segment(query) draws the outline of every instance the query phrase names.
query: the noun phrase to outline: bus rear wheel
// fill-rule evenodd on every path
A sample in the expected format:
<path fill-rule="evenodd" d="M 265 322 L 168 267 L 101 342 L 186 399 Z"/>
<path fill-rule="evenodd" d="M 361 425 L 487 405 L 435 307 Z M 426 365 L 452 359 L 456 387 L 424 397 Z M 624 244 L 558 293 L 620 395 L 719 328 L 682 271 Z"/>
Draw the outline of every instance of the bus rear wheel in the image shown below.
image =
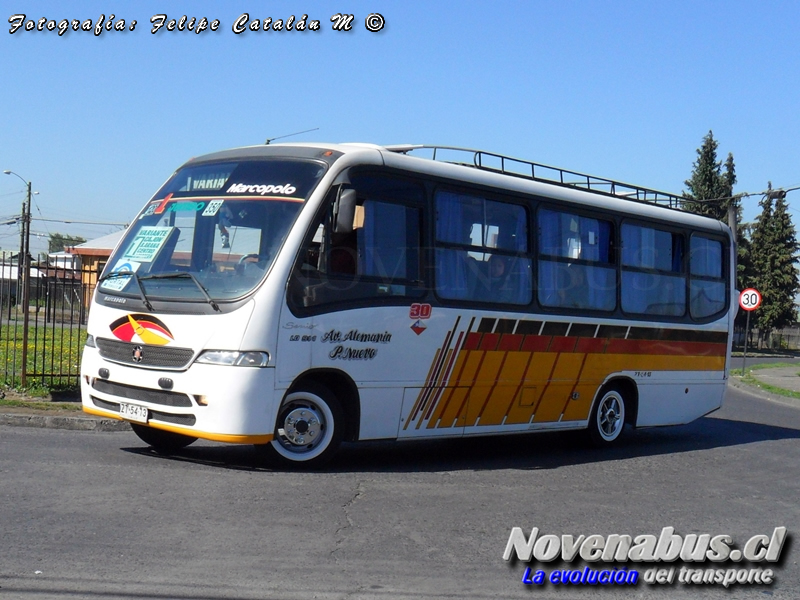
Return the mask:
<path fill-rule="evenodd" d="M 323 386 L 312 383 L 307 383 L 288 394 L 283 401 L 277 417 L 273 441 L 269 444 L 257 447 L 270 462 L 278 466 L 305 469 L 317 468 L 328 462 L 335 453 L 344 437 L 344 414 L 340 404 L 332 392 Z"/>
<path fill-rule="evenodd" d="M 617 443 L 622 436 L 624 431 L 626 414 L 626 405 L 624 395 L 618 387 L 610 387 L 603 390 L 592 411 L 589 423 L 589 438 L 595 446 L 607 446 Z"/>
<path fill-rule="evenodd" d="M 195 442 L 197 438 L 163 430 L 157 429 L 134 423 L 130 423 L 131 428 L 138 437 L 159 453 L 171 453 L 181 449 Z"/>

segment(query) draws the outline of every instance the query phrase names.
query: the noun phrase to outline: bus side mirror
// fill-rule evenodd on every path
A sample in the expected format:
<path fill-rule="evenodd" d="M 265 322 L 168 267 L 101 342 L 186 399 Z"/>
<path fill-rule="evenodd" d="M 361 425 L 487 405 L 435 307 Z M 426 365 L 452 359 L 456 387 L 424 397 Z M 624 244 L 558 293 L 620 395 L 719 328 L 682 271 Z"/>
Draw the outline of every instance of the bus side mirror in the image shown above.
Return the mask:
<path fill-rule="evenodd" d="M 334 206 L 334 233 L 344 234 L 353 232 L 353 228 L 357 198 L 355 189 L 346 189 L 341 192 Z"/>

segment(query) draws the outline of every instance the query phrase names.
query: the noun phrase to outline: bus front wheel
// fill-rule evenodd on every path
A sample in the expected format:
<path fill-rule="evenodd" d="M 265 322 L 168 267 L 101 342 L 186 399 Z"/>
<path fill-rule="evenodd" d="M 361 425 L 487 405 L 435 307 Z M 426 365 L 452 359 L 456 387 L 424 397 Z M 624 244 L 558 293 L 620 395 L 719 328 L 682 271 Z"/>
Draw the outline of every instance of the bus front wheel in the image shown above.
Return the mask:
<path fill-rule="evenodd" d="M 195 442 L 197 438 L 163 430 L 157 429 L 134 423 L 130 423 L 131 428 L 138 437 L 159 453 L 171 453 L 181 449 Z"/>
<path fill-rule="evenodd" d="M 288 394 L 283 401 L 277 417 L 273 441 L 269 444 L 257 447 L 265 453 L 268 460 L 281 466 L 305 469 L 316 468 L 326 464 L 337 450 L 344 437 L 344 413 L 336 397 L 326 387 L 313 383 L 307 383 Z"/>
<path fill-rule="evenodd" d="M 597 446 L 606 446 L 616 443 L 622 436 L 625 427 L 626 405 L 624 396 L 620 389 L 613 387 L 603 390 L 591 413 L 589 424 L 589 436 L 592 443 Z"/>

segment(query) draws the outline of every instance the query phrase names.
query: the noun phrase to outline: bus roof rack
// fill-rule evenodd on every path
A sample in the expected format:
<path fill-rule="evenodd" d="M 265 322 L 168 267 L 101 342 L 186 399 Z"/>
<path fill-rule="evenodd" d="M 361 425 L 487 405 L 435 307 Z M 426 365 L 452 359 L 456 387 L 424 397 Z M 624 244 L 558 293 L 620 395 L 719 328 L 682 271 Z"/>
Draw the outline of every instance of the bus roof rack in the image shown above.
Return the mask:
<path fill-rule="evenodd" d="M 483 170 L 569 187 L 581 189 L 638 202 L 656 204 L 682 210 L 686 200 L 681 196 L 640 186 L 591 175 L 480 150 L 457 147 L 433 145 L 385 145 L 387 151 L 405 154 L 420 150 L 432 150 L 431 159 L 472 167 Z M 473 155 L 467 161 L 451 160 L 441 156 L 445 154 L 451 156 L 457 153 L 464 153 Z"/>

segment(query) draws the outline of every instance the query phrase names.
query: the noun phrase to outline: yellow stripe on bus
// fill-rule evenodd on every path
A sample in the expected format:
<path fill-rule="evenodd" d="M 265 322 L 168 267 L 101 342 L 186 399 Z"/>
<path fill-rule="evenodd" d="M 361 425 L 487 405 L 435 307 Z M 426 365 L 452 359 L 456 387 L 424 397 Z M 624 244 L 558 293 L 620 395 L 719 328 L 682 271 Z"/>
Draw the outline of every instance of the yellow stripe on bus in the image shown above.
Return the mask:
<path fill-rule="evenodd" d="M 522 424 L 533 421 L 539 423 L 587 419 L 597 388 L 613 373 L 623 371 L 724 371 L 725 356 L 628 355 L 591 353 L 460 350 L 448 381 L 440 379 L 436 382 L 438 399 L 434 396 L 435 405 L 427 410 L 432 414 L 426 428 L 446 428 L 479 425 Z"/>

